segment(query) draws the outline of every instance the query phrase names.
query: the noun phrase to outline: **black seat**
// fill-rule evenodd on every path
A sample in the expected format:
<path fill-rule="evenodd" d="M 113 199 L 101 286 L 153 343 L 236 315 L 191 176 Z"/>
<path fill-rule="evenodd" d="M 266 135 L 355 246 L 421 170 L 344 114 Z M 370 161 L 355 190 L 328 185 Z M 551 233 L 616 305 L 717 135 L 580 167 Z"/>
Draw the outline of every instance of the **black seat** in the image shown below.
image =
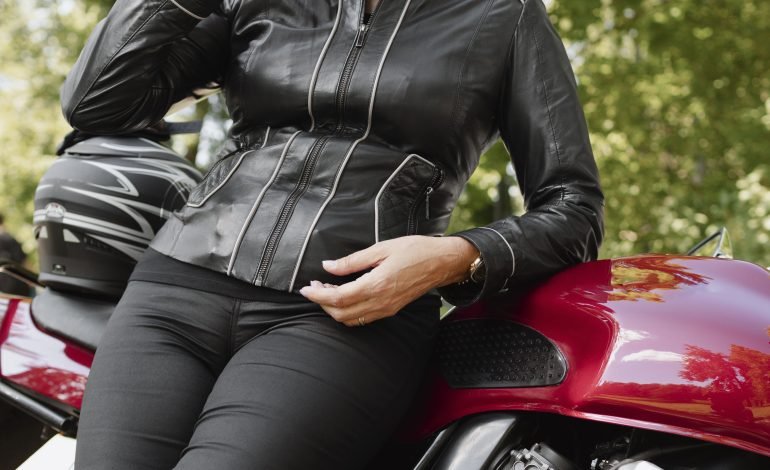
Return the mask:
<path fill-rule="evenodd" d="M 43 329 L 63 338 L 71 340 L 91 350 L 95 350 L 101 338 L 107 323 L 116 306 L 116 302 L 91 298 L 69 293 L 64 293 L 47 288 L 35 297 L 32 302 L 32 315 L 37 324 Z"/>

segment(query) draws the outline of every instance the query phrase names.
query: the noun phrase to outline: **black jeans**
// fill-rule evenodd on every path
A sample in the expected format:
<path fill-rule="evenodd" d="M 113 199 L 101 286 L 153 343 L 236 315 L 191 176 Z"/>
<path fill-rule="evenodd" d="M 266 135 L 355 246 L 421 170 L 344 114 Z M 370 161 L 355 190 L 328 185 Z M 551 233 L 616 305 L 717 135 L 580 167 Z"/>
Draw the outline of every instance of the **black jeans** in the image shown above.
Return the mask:
<path fill-rule="evenodd" d="M 396 316 L 353 329 L 336 322 L 313 303 L 287 293 L 286 301 L 244 300 L 177 286 L 143 281 L 131 281 L 112 318 L 94 360 L 85 395 L 77 441 L 76 469 L 204 469 L 208 470 L 269 469 L 329 469 L 364 468 L 398 425 L 419 385 L 438 324 L 438 308 L 408 307 Z"/>

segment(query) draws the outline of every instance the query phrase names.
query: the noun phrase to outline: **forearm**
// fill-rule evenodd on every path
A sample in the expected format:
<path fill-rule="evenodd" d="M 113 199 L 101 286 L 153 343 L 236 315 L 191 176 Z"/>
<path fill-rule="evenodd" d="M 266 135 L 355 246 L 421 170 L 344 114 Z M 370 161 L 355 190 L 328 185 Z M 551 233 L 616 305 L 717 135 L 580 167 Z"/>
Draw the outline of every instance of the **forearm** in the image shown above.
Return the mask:
<path fill-rule="evenodd" d="M 479 250 L 470 242 L 462 237 L 452 236 L 443 237 L 445 246 L 441 252 L 445 258 L 441 269 L 445 276 L 436 287 L 440 287 L 461 282 L 467 279 L 469 272 L 469 267 L 474 260 L 480 255 Z"/>
<path fill-rule="evenodd" d="M 454 305 L 465 305 L 505 291 L 515 283 L 528 282 L 543 278 L 575 263 L 596 258 L 603 234 L 603 196 L 573 73 L 564 47 L 549 20 L 543 4 L 535 0 L 526 2 L 512 38 L 508 61 L 508 68 L 498 113 L 501 137 L 510 153 L 527 209 L 523 216 L 509 216 L 487 225 L 454 234 L 468 240 L 478 248 L 486 266 L 486 276 L 483 284 L 450 285 L 438 291 Z"/>
<path fill-rule="evenodd" d="M 173 102 L 182 97 L 194 85 L 188 77 L 196 78 L 191 73 L 200 73 L 202 78 L 206 76 L 205 70 L 215 69 L 218 58 L 207 58 L 205 51 L 221 49 L 223 18 L 217 17 L 207 18 L 201 28 L 195 28 L 218 5 L 218 1 L 200 0 L 118 0 L 107 16 L 94 30 L 61 89 L 62 108 L 66 119 L 77 129 L 97 134 L 126 132 L 143 128 L 160 120 Z"/>

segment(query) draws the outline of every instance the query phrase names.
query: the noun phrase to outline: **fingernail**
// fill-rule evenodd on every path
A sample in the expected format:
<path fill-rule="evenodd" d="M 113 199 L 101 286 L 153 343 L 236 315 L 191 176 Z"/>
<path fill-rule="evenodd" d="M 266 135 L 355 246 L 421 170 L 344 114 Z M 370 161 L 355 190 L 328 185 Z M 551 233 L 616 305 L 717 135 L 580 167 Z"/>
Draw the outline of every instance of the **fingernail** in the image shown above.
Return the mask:
<path fill-rule="evenodd" d="M 300 294 L 307 297 L 307 292 L 309 288 L 309 286 L 303 286 L 299 291 Z"/>
<path fill-rule="evenodd" d="M 333 269 L 335 268 L 337 263 L 336 260 L 323 260 L 322 263 L 323 267 L 327 269 Z"/>
<path fill-rule="evenodd" d="M 322 283 L 319 281 L 315 280 L 311 280 L 310 283 L 311 286 L 314 287 L 323 287 Z"/>

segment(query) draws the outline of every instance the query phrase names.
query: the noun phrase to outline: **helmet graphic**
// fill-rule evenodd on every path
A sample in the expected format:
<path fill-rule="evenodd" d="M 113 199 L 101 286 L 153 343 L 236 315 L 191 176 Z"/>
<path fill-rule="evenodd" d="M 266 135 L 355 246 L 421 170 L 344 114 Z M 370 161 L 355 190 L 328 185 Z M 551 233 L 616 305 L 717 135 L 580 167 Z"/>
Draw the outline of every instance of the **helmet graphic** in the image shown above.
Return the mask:
<path fill-rule="evenodd" d="M 47 171 L 39 182 L 35 195 L 34 223 L 40 262 L 40 282 L 54 289 L 112 297 L 121 295 L 136 262 L 170 214 L 183 206 L 191 189 L 201 180 L 201 175 L 192 165 L 170 149 L 152 140 L 140 137 L 110 137 L 90 137 L 66 149 L 64 153 Z"/>

